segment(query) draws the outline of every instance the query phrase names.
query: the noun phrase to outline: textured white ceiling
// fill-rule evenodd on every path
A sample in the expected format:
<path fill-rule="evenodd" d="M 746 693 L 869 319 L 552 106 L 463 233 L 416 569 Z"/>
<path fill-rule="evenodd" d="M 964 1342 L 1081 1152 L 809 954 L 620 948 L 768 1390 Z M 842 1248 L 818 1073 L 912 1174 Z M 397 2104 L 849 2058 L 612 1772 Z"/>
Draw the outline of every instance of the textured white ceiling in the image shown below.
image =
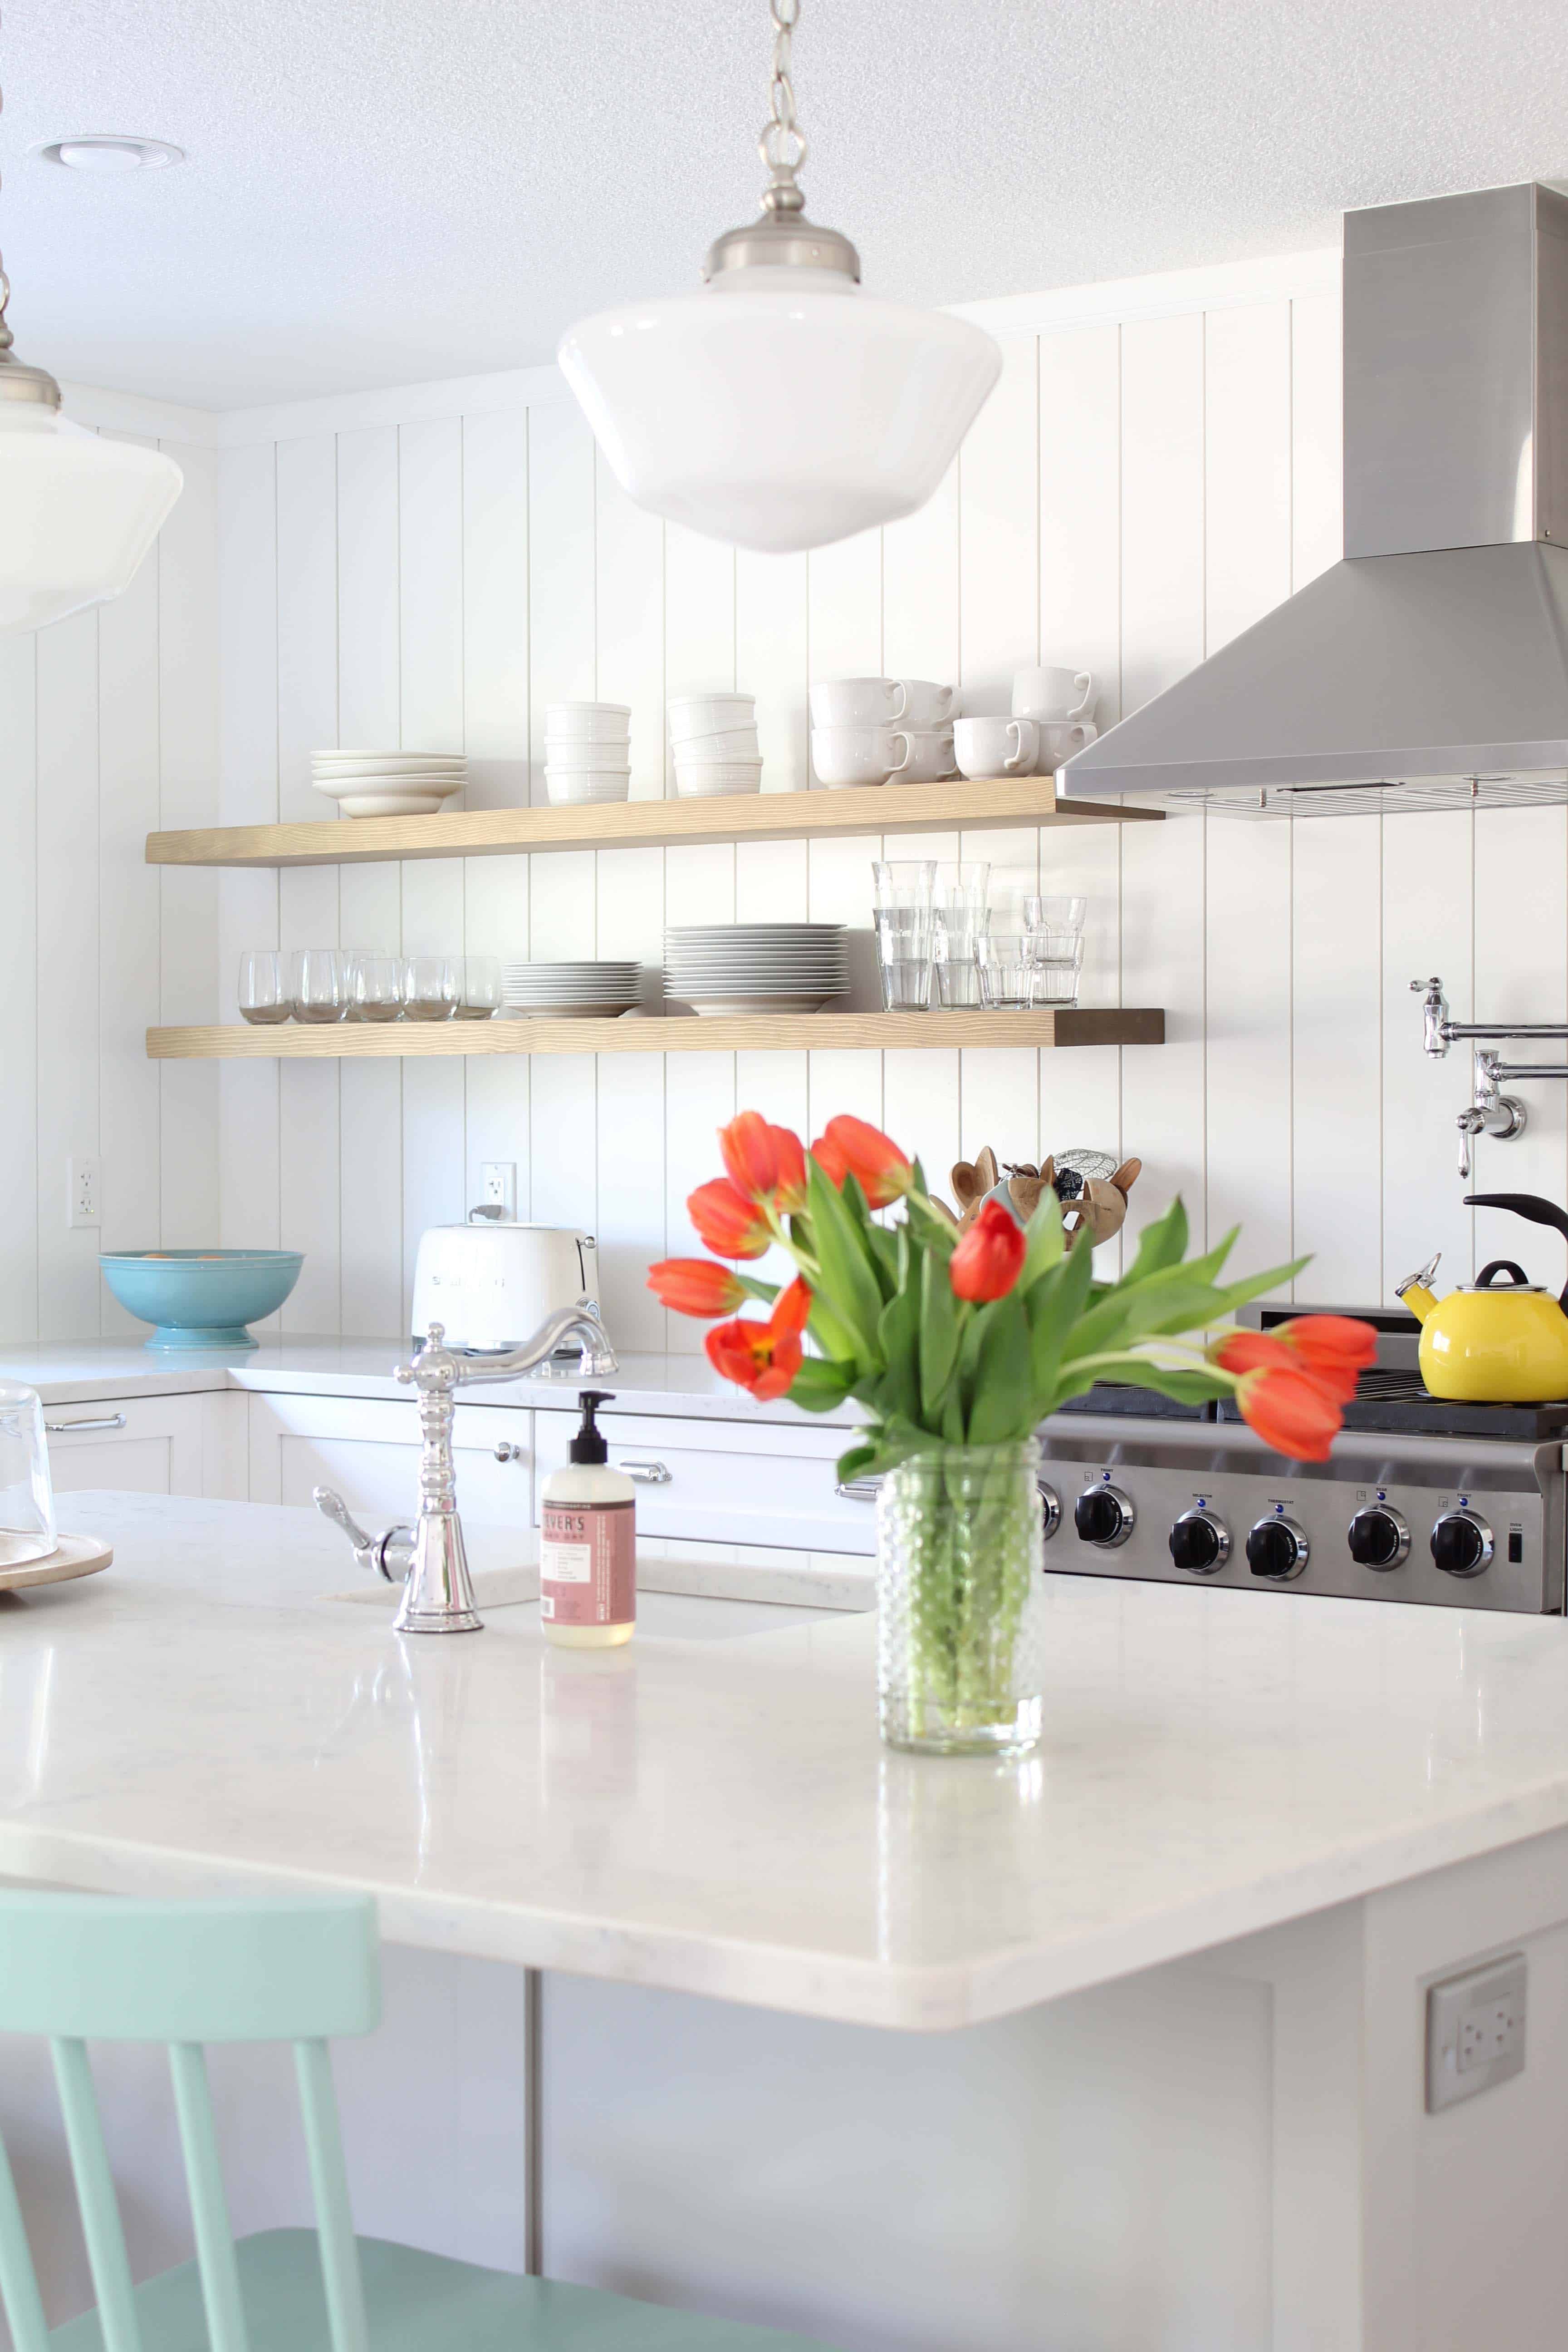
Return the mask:
<path fill-rule="evenodd" d="M 20 349 L 72 379 L 218 407 L 540 362 L 572 316 L 648 291 L 689 287 L 711 236 L 753 213 L 762 176 L 752 144 L 765 109 L 765 0 L 10 0 L 3 25 L 0 224 Z M 852 235 L 875 290 L 931 303 L 1033 290 L 1322 243 L 1345 207 L 1568 172 L 1568 26 L 1558 0 L 804 0 L 795 63 L 812 215 Z M 67 173 L 26 156 L 37 141 L 105 129 L 163 137 L 189 150 L 184 167 L 104 180 Z"/>

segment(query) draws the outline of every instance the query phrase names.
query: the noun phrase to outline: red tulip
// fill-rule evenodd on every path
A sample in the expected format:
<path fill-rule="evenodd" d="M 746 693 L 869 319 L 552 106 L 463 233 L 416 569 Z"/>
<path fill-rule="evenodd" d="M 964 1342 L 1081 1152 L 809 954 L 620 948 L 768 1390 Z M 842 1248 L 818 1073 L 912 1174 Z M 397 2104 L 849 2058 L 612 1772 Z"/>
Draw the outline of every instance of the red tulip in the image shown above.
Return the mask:
<path fill-rule="evenodd" d="M 794 1213 L 805 1208 L 806 1198 L 805 1156 L 800 1139 L 791 1130 L 778 1126 L 769 1129 L 778 1152 L 778 1171 L 776 1205 L 782 1213 Z"/>
<path fill-rule="evenodd" d="M 706 1246 L 720 1255 L 733 1258 L 756 1258 L 765 1254 L 773 1238 L 766 1220 L 758 1206 L 726 1177 L 715 1179 L 698 1188 L 688 1197 L 687 1206 L 693 1226 Z"/>
<path fill-rule="evenodd" d="M 881 1208 L 913 1189 L 912 1163 L 890 1139 L 867 1122 L 850 1115 L 838 1115 L 828 1122 L 823 1137 L 812 1146 L 812 1154 L 832 1182 L 841 1189 L 846 1173 L 856 1176 L 871 1209 Z"/>
<path fill-rule="evenodd" d="M 665 1307 L 695 1318 L 709 1318 L 735 1312 L 748 1295 L 729 1268 L 710 1259 L 672 1259 L 657 1263 L 649 1268 L 647 1286 Z"/>
<path fill-rule="evenodd" d="M 1354 1397 L 1360 1371 L 1376 1361 L 1377 1334 L 1374 1327 L 1360 1320 L 1334 1315 L 1309 1315 L 1277 1327 L 1276 1336 L 1297 1353 L 1301 1368 L 1326 1387 L 1342 1404 Z"/>
<path fill-rule="evenodd" d="M 769 1199 L 777 1188 L 780 1170 L 775 1131 L 756 1110 L 742 1111 L 718 1131 L 721 1155 L 728 1176 L 741 1192 L 754 1200 Z"/>
<path fill-rule="evenodd" d="M 973 1223 L 963 1234 L 950 1262 L 950 1277 L 952 1290 L 959 1298 L 980 1304 L 998 1299 L 1011 1290 L 1022 1268 L 1027 1248 L 1025 1233 L 1010 1212 L 997 1200 L 986 1200 Z"/>
<path fill-rule="evenodd" d="M 1237 1394 L 1241 1415 L 1274 1450 L 1297 1461 L 1327 1461 L 1334 1440 L 1343 1418 L 1338 1402 L 1318 1380 L 1300 1369 L 1270 1365 L 1244 1372 L 1238 1383 Z"/>
<path fill-rule="evenodd" d="M 767 1323 L 738 1318 L 716 1326 L 707 1336 L 706 1349 L 710 1361 L 721 1375 L 747 1391 L 760 1402 L 784 1396 L 800 1369 L 804 1356 L 800 1335 L 811 1305 L 811 1294 L 797 1277 L 778 1298 Z"/>

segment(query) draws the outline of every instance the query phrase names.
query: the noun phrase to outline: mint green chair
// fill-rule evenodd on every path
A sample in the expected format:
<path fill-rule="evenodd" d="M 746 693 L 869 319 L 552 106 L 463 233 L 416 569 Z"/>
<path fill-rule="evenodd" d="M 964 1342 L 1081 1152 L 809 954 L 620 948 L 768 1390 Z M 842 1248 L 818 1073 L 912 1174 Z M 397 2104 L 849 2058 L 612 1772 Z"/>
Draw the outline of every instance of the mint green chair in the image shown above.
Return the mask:
<path fill-rule="evenodd" d="M 46 2321 L 8 2159 L 0 2143 L 0 2293 L 16 2352 L 823 2352 L 803 2336 L 692 2316 L 604 2292 L 489 2270 L 353 2233 L 327 2046 L 330 2036 L 370 2032 L 379 2019 L 379 1971 L 374 1905 L 355 1898 L 188 1905 L 24 1892 L 0 1895 L 0 2031 L 47 2035 L 98 2307 L 50 2332 Z M 197 2259 L 133 2285 L 85 2045 L 89 2040 L 166 2042 Z M 318 2226 L 268 2231 L 235 2242 L 228 2224 L 203 2043 L 291 2041 Z"/>

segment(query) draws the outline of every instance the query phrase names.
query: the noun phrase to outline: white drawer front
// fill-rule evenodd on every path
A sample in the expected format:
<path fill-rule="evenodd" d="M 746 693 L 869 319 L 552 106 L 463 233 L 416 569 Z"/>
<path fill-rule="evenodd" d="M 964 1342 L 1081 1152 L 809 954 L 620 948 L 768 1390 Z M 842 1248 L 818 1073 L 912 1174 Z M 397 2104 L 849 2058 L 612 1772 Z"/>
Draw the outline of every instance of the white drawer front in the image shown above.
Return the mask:
<path fill-rule="evenodd" d="M 252 1498 L 309 1507 L 316 1485 L 334 1486 L 353 1512 L 379 1526 L 413 1520 L 417 1511 L 420 1446 L 415 1403 L 270 1394 L 250 1397 L 250 1468 Z M 532 1504 L 531 1416 L 527 1410 L 458 1405 L 455 1418 L 454 1450 L 459 1510 L 473 1525 L 529 1526 Z"/>
<path fill-rule="evenodd" d="M 843 1428 L 759 1427 L 605 1412 L 600 1416 L 611 1462 L 636 1478 L 637 1528 L 647 1537 L 831 1552 L 870 1553 L 875 1549 L 874 1507 L 837 1494 L 836 1460 L 852 1438 Z M 578 1423 L 572 1414 L 541 1410 L 535 1412 L 536 1486 L 567 1460 L 568 1442 Z"/>
<path fill-rule="evenodd" d="M 44 1416 L 52 1484 L 58 1494 L 96 1489 L 199 1496 L 205 1491 L 224 1492 L 222 1486 L 209 1487 L 204 1474 L 204 1425 L 211 1408 L 229 1402 L 221 1396 L 174 1395 L 45 1405 Z"/>

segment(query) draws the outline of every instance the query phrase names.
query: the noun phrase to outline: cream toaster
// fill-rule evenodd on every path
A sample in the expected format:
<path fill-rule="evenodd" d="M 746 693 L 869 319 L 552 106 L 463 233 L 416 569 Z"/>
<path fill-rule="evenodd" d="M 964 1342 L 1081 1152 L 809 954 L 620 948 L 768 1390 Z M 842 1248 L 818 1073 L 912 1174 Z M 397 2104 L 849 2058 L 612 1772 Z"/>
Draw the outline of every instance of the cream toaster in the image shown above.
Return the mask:
<path fill-rule="evenodd" d="M 555 1309 L 586 1304 L 598 1307 L 597 1248 L 594 1238 L 580 1230 L 502 1221 L 487 1209 L 475 1209 L 466 1223 L 428 1228 L 421 1234 L 416 1255 L 412 1309 L 414 1340 L 417 1347 L 431 1323 L 440 1321 L 451 1347 L 502 1352 L 527 1340 Z"/>

